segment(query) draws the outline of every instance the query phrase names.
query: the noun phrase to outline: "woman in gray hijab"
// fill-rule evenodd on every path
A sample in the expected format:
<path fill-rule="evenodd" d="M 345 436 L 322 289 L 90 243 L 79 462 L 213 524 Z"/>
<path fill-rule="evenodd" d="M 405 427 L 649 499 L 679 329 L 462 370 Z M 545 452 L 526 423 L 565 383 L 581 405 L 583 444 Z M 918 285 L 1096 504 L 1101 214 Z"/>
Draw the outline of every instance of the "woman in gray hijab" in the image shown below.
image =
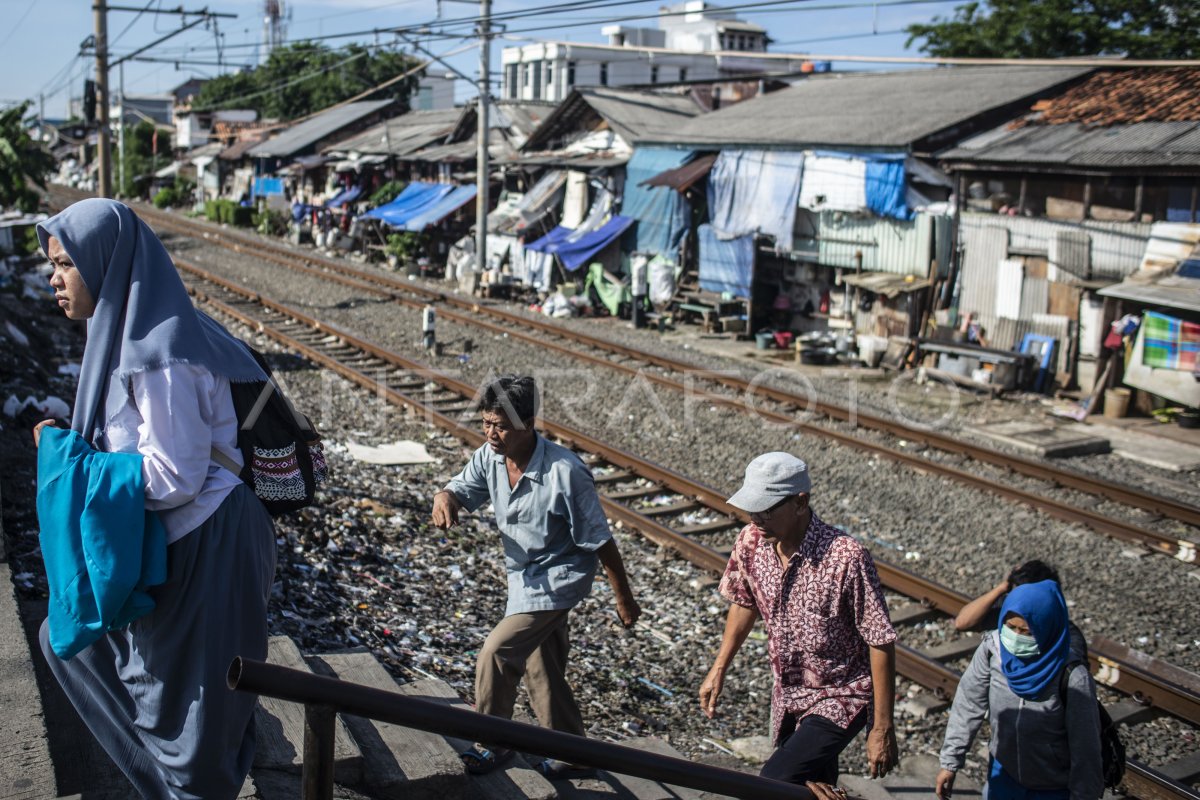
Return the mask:
<path fill-rule="evenodd" d="M 41 647 L 58 682 L 99 742 L 141 795 L 148 798 L 236 798 L 254 758 L 254 696 L 227 690 L 224 676 L 234 655 L 265 660 L 267 648 L 266 610 L 275 567 L 274 530 L 271 518 L 251 488 L 213 458 L 214 452 L 241 465 L 230 382 L 266 379 L 245 345 L 193 306 L 167 252 L 150 228 L 121 202 L 91 198 L 75 204 L 38 226 L 39 241 L 54 268 L 50 283 L 66 316 L 87 321 L 88 334 L 70 428 L 99 452 L 141 454 L 146 509 L 157 512 L 167 534 L 167 581 L 149 591 L 156 608 L 64 661 L 53 653 L 46 624 L 41 629 Z"/>

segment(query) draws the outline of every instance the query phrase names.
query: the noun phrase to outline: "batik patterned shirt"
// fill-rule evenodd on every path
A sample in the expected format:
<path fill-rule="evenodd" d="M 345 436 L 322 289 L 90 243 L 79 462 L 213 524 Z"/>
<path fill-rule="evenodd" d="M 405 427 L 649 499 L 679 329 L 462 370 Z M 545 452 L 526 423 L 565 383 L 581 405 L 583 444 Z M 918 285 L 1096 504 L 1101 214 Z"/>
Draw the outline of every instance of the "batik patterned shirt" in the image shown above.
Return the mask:
<path fill-rule="evenodd" d="M 753 523 L 746 526 L 739 534 L 718 590 L 729 601 L 757 611 L 764 621 L 775 682 L 772 694 L 772 740 L 778 746 L 785 716 L 790 715 L 797 721 L 816 713 L 845 729 L 863 709 L 871 709 L 873 699 L 868 646 L 884 646 L 896 640 L 872 556 L 854 538 L 822 522 L 814 512 L 800 549 L 783 565 L 773 543 Z"/>

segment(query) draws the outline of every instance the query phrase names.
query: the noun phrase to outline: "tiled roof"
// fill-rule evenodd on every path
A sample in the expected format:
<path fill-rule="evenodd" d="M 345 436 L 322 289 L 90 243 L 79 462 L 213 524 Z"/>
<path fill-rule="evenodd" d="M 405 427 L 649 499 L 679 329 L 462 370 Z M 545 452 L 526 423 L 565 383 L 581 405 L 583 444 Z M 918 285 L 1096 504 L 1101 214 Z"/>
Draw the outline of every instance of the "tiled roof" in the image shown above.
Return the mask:
<path fill-rule="evenodd" d="M 1102 126 L 1146 122 L 1187 122 L 1200 121 L 1200 67 L 1180 67 L 1176 68 L 1141 68 L 1099 71 L 1057 97 L 1035 104 L 1033 110 L 1039 113 L 1019 122 L 1013 126 L 1079 123 L 1088 126 Z"/>

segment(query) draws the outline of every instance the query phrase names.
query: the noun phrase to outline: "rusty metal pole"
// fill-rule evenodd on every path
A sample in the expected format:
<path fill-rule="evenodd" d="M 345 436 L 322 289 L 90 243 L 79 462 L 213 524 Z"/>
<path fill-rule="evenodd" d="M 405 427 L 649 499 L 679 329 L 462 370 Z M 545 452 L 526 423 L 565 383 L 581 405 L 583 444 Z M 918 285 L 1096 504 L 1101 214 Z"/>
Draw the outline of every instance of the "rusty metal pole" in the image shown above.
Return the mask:
<path fill-rule="evenodd" d="M 332 800 L 333 794 L 334 750 L 335 726 L 336 716 L 334 707 L 327 705 L 305 705 L 304 751 L 302 775 L 302 791 L 304 800 Z"/>

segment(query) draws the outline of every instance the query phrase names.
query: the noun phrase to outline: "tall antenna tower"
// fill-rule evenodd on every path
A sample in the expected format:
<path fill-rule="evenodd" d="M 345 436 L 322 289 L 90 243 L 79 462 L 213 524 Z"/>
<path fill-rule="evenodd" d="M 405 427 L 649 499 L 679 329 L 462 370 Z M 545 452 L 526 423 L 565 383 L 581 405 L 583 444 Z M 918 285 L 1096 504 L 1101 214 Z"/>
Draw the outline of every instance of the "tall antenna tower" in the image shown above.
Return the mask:
<path fill-rule="evenodd" d="M 286 9 L 286 19 L 285 15 L 285 0 L 263 0 L 263 44 L 261 52 L 261 62 L 265 62 L 273 49 L 283 44 L 286 39 L 287 21 L 290 17 L 290 9 Z"/>

